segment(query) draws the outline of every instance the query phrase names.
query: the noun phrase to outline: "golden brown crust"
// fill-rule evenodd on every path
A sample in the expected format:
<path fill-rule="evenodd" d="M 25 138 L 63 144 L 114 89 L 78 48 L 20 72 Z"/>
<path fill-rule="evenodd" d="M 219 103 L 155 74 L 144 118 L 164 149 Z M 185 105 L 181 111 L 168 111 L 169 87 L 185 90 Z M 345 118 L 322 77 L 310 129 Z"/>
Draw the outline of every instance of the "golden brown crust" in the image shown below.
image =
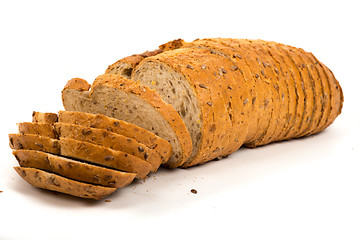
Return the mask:
<path fill-rule="evenodd" d="M 48 137 L 40 136 L 32 134 L 9 134 L 10 149 L 11 148 L 17 150 L 24 149 L 28 149 L 42 151 L 59 155 L 60 153 L 60 146 L 59 142 L 55 139 L 52 139 Z"/>
<path fill-rule="evenodd" d="M 190 135 L 183 121 L 179 115 L 171 105 L 167 104 L 163 101 L 158 93 L 150 89 L 146 86 L 127 79 L 115 75 L 105 74 L 97 77 L 94 83 L 91 90 L 90 95 L 96 91 L 97 86 L 106 86 L 111 88 L 120 89 L 130 93 L 138 96 L 142 98 L 151 104 L 166 120 L 170 125 L 178 138 L 182 151 L 182 158 L 180 162 L 168 162 L 163 165 L 172 168 L 180 166 L 183 163 L 190 157 L 192 150 L 192 144 Z"/>
<path fill-rule="evenodd" d="M 147 162 L 129 154 L 127 154 L 121 151 L 114 150 L 87 142 L 78 141 L 72 139 L 60 138 L 59 143 L 61 147 L 61 155 L 64 156 L 73 158 L 78 159 L 103 166 L 112 168 L 118 170 L 132 173 L 136 173 L 138 178 L 144 178 L 148 175 L 152 168 L 152 166 Z"/>
<path fill-rule="evenodd" d="M 33 111 L 32 116 L 32 122 L 37 123 L 52 124 L 58 121 L 58 115 L 55 113 L 45 113 Z"/>
<path fill-rule="evenodd" d="M 122 67 L 127 71 L 126 75 L 130 76 L 133 69 L 144 59 L 151 56 L 154 56 L 163 52 L 163 50 L 161 49 L 156 49 L 158 50 L 151 51 L 147 51 L 141 54 L 136 54 L 123 58 L 112 64 L 108 66 L 107 71 L 106 69 L 105 74 L 119 74 L 123 72 L 119 72 L 119 71 L 122 66 L 120 65 L 124 65 L 126 67 Z"/>
<path fill-rule="evenodd" d="M 10 148 L 17 150 L 23 149 L 36 150 L 77 159 L 81 159 L 81 160 L 127 172 L 136 173 L 138 178 L 145 178 L 152 168 L 152 167 L 149 163 L 134 156 L 123 152 L 114 150 L 101 146 L 86 142 L 77 141 L 72 139 L 62 138 L 59 140 L 41 136 L 29 134 L 9 134 L 10 144 Z"/>
<path fill-rule="evenodd" d="M 68 89 L 75 89 L 83 91 L 87 91 L 89 90 L 91 86 L 86 80 L 79 78 L 71 78 L 66 84 L 63 90 Z"/>
<path fill-rule="evenodd" d="M 210 73 L 210 78 L 214 78 L 215 82 L 215 87 L 218 86 L 218 89 L 215 88 L 215 92 L 221 92 L 223 97 L 225 107 L 228 113 L 231 124 L 230 128 L 223 130 L 220 127 L 219 129 L 229 135 L 228 141 L 220 154 L 214 156 L 210 156 L 209 159 L 199 162 L 195 162 L 192 164 L 204 163 L 215 157 L 220 158 L 226 156 L 235 151 L 243 144 L 247 135 L 248 127 L 248 120 L 247 115 L 249 111 L 248 98 L 249 96 L 244 77 L 242 72 L 235 61 L 232 60 L 233 51 L 229 56 L 229 51 L 222 45 L 210 40 L 205 39 L 203 40 L 198 40 L 187 44 L 186 47 L 199 48 L 209 50 L 206 62 L 207 62 L 206 66 L 209 67 Z M 218 124 L 225 126 L 222 121 Z"/>
<path fill-rule="evenodd" d="M 17 173 L 26 181 L 33 186 L 44 189 L 63 193 L 78 197 L 98 200 L 103 198 L 107 196 L 116 191 L 116 188 L 112 188 L 94 185 L 80 182 L 68 179 L 60 176 L 37 169 L 32 168 L 14 167 Z"/>
<path fill-rule="evenodd" d="M 136 174 L 123 172 L 101 167 L 59 156 L 35 150 L 16 150 L 12 152 L 21 167 L 27 167 L 34 168 L 57 174 L 64 177 L 82 182 L 94 184 L 109 187 L 121 188 L 131 183 Z"/>
<path fill-rule="evenodd" d="M 131 138 L 102 129 L 92 128 L 74 124 L 60 123 L 56 123 L 55 128 L 58 136 L 65 138 L 69 138 L 75 140 L 88 142 L 102 146 L 121 151 L 139 158 L 150 163 L 152 166 L 152 170 L 154 173 L 158 169 L 162 162 L 161 158 L 159 154 L 155 149 L 151 149 L 144 145 Z"/>
<path fill-rule="evenodd" d="M 172 148 L 169 142 L 144 129 L 133 124 L 129 123 L 102 115 L 98 114 L 93 114 L 81 112 L 59 111 L 59 122 L 81 125 L 87 127 L 103 129 L 134 139 L 152 149 L 154 149 L 161 155 L 163 163 L 167 162 L 170 157 L 172 152 Z"/>
<path fill-rule="evenodd" d="M 174 50 L 182 47 L 186 44 L 184 40 L 182 39 L 175 39 L 177 40 L 173 40 L 159 46 L 160 49 L 164 51 Z"/>
<path fill-rule="evenodd" d="M 36 123 L 28 122 L 17 123 L 19 131 L 20 134 L 30 134 L 39 135 L 51 138 L 57 138 L 57 135 L 54 128 L 52 124 L 43 123 L 39 123 L 35 122 Z"/>

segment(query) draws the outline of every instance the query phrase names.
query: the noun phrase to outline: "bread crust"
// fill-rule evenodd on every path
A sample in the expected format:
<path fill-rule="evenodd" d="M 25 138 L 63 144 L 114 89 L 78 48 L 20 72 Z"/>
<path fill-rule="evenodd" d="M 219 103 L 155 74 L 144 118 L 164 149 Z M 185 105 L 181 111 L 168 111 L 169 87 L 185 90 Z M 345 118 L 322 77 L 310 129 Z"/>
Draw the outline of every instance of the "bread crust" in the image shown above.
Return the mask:
<path fill-rule="evenodd" d="M 112 188 L 94 185 L 80 182 L 65 178 L 58 175 L 37 169 L 31 168 L 18 167 L 14 167 L 17 173 L 26 181 L 33 186 L 36 187 L 48 190 L 59 192 L 78 197 L 98 200 L 103 198 L 107 196 L 116 191 L 116 188 Z"/>
<path fill-rule="evenodd" d="M 39 135 L 51 138 L 57 138 L 57 135 L 53 125 L 51 124 L 44 123 L 40 123 L 34 122 L 36 123 L 28 122 L 23 122 L 16 124 L 18 125 L 18 129 L 20 134 L 30 134 Z"/>
<path fill-rule="evenodd" d="M 145 178 L 153 167 L 149 163 L 129 154 L 119 151 L 114 150 L 101 146 L 90 143 L 64 138 L 60 138 L 59 140 L 41 136 L 29 134 L 9 134 L 10 143 L 10 147 L 15 150 L 25 149 L 32 150 L 36 150 L 54 154 L 81 160 L 95 164 L 127 172 L 136 173 L 138 178 Z"/>
<path fill-rule="evenodd" d="M 126 186 L 132 182 L 136 174 L 123 172 L 101 167 L 55 155 L 39 151 L 21 149 L 23 150 L 14 150 L 13 154 L 21 167 L 34 168 L 57 174 L 70 179 L 92 184 L 115 188 L 121 188 Z"/>
<path fill-rule="evenodd" d="M 80 141 L 88 142 L 115 150 L 121 151 L 125 153 L 130 154 L 143 160 L 149 162 L 152 166 L 152 172 L 156 172 L 162 162 L 161 158 L 159 154 L 155 149 L 151 149 L 144 145 L 131 138 L 102 129 L 92 128 L 74 124 L 62 123 L 55 123 L 55 128 L 57 135 L 63 138 L 68 138 Z"/>
<path fill-rule="evenodd" d="M 166 163 L 170 157 L 172 153 L 172 148 L 170 143 L 165 140 L 146 130 L 133 124 L 113 118 L 108 117 L 103 115 L 80 112 L 63 111 L 59 111 L 59 122 L 81 125 L 87 127 L 97 128 L 102 129 L 122 135 L 126 137 L 134 139 L 152 149 L 155 149 L 160 155 L 162 159 L 162 163 Z"/>
<path fill-rule="evenodd" d="M 45 113 L 33 111 L 32 116 L 32 122 L 48 124 L 52 124 L 58 121 L 58 115 L 55 113 Z"/>

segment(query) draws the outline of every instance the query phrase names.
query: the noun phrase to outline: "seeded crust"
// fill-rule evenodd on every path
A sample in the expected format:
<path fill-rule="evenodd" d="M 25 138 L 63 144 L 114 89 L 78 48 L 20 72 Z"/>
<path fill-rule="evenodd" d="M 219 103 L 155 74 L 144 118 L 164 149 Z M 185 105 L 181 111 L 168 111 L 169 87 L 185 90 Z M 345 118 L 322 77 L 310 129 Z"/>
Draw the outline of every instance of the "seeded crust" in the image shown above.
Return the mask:
<path fill-rule="evenodd" d="M 175 39 L 177 40 L 170 41 L 166 43 L 159 46 L 159 48 L 163 50 L 164 51 L 166 51 L 178 49 L 182 47 L 186 44 L 184 40 L 182 39 Z"/>
<path fill-rule="evenodd" d="M 220 39 L 206 39 L 202 40 L 196 40 L 189 45 L 196 45 L 205 46 L 213 50 L 213 51 L 220 52 L 229 59 L 232 60 L 236 67 L 238 67 L 238 70 L 243 76 L 235 80 L 236 83 L 241 90 L 241 92 L 238 96 L 243 100 L 243 107 L 239 108 L 244 110 L 239 113 L 243 117 L 245 124 L 247 121 L 247 131 L 241 130 L 238 136 L 242 136 L 242 132 L 243 133 L 247 132 L 245 142 L 251 141 L 257 130 L 257 121 L 249 121 L 249 119 L 257 119 L 259 108 L 256 107 L 256 98 L 258 98 L 258 92 L 260 91 L 255 91 L 255 77 L 252 73 L 244 60 L 243 56 L 235 49 L 231 47 L 224 42 Z"/>
<path fill-rule="evenodd" d="M 180 49 L 166 52 L 154 57 L 148 58 L 142 61 L 135 70 L 132 77 L 134 81 L 139 81 L 158 91 L 164 100 L 173 105 L 175 110 L 179 112 L 188 128 L 194 129 L 189 131 L 192 135 L 194 150 L 190 159 L 181 166 L 184 167 L 192 166 L 194 162 L 200 162 L 209 158 L 209 156 L 216 147 L 221 148 L 221 145 L 215 146 L 213 143 L 215 137 L 219 137 L 215 132 L 219 126 L 216 126 L 216 119 L 214 119 L 214 107 L 219 107 L 218 102 L 214 105 L 214 99 L 219 96 L 212 94 L 214 88 L 212 79 L 209 75 L 209 71 L 206 66 L 205 69 L 201 69 L 201 64 L 196 62 L 196 58 L 202 55 L 191 49 L 193 57 L 188 57 L 190 49 Z M 159 72 L 164 71 L 164 73 L 169 72 L 174 76 L 179 85 L 182 84 L 186 90 L 182 93 L 180 92 L 176 94 L 179 97 L 186 94 L 191 99 L 188 99 L 189 103 L 193 103 L 194 108 L 190 111 L 193 113 L 193 118 L 186 120 L 186 115 L 182 114 L 182 105 L 177 101 L 172 98 L 168 98 L 166 91 L 160 91 L 156 77 L 152 85 L 152 78 L 137 74 L 142 72 L 143 67 L 145 69 L 159 69 Z M 224 114 L 217 114 L 216 118 L 225 118 Z M 174 82 L 174 80 L 169 79 L 169 82 Z M 148 74 L 152 70 L 146 70 Z M 195 113 L 199 111 L 199 116 Z M 203 49 L 202 54 L 206 53 Z"/>
<path fill-rule="evenodd" d="M 319 132 L 321 128 L 325 125 L 329 116 L 331 109 L 331 101 L 332 95 L 331 97 L 330 90 L 329 81 L 325 71 L 312 54 L 313 53 L 308 53 L 307 55 L 309 58 L 312 65 L 318 74 L 319 78 L 317 80 L 321 85 L 322 92 L 319 98 L 321 99 L 322 105 L 321 113 L 321 118 L 314 129 L 311 130 L 308 134 L 308 135 L 313 134 Z"/>
<path fill-rule="evenodd" d="M 292 138 L 299 137 L 302 135 L 301 134 L 308 126 L 312 117 L 312 113 L 313 113 L 312 109 L 314 108 L 314 98 L 313 89 L 311 85 L 310 84 L 311 82 L 309 78 L 309 74 L 307 70 L 306 66 L 302 60 L 302 59 L 298 54 L 296 49 L 292 48 L 289 47 L 285 45 L 281 45 L 281 46 L 289 55 L 292 60 L 295 64 L 301 77 L 301 87 L 304 93 L 304 111 L 301 117 L 300 124 L 297 128 L 296 132 L 292 137 Z"/>
<path fill-rule="evenodd" d="M 48 190 L 59 192 L 78 197 L 98 200 L 103 198 L 107 196 L 116 191 L 116 188 L 112 188 L 94 185 L 80 182 L 72 180 L 59 176 L 58 175 L 37 169 L 32 168 L 14 167 L 17 173 L 26 181 L 33 186 L 36 187 Z"/>
<path fill-rule="evenodd" d="M 272 115 L 268 125 L 266 129 L 260 138 L 256 141 L 255 146 L 260 145 L 264 145 L 272 141 L 272 138 L 277 128 L 282 122 L 280 117 L 280 109 L 282 109 L 282 101 L 280 97 L 279 90 L 279 85 L 274 72 L 271 67 L 273 65 L 272 60 L 268 57 L 266 52 L 258 46 L 263 44 L 259 42 L 254 43 L 253 41 L 245 40 L 240 40 L 236 39 L 237 42 L 242 45 L 247 46 L 250 51 L 254 51 L 257 56 L 256 60 L 260 69 L 260 72 L 265 82 L 265 87 L 269 89 L 271 93 L 272 97 L 273 104 Z"/>
<path fill-rule="evenodd" d="M 32 116 L 32 121 L 34 122 L 48 124 L 52 124 L 58 121 L 58 117 L 56 113 L 45 113 L 33 111 Z"/>
<path fill-rule="evenodd" d="M 319 131 L 323 130 L 331 124 L 341 112 L 343 104 L 344 98 L 343 93 L 341 87 L 339 83 L 336 79 L 334 75 L 331 70 L 322 63 L 315 58 L 317 60 L 317 64 L 325 71 L 330 89 L 330 104 L 331 108 L 330 113 L 325 124 L 324 125 Z"/>
<path fill-rule="evenodd" d="M 53 125 L 52 124 L 42 123 L 23 122 L 16 125 L 18 125 L 19 133 L 22 134 L 30 134 L 39 135 L 51 138 L 57 138 L 57 135 Z"/>
<path fill-rule="evenodd" d="M 134 173 L 136 173 L 138 178 L 145 178 L 152 168 L 150 164 L 134 156 L 121 152 L 87 142 L 83 142 L 71 139 L 61 138 L 59 140 L 46 137 L 29 134 L 9 134 L 10 143 L 10 147 L 15 150 L 25 149 L 32 150 L 36 150 L 54 154 L 76 159 L 123 171 Z"/>
<path fill-rule="evenodd" d="M 310 118 L 308 126 L 300 133 L 299 133 L 298 137 L 302 137 L 307 135 L 314 129 L 316 129 L 316 127 L 321 119 L 321 118 L 323 111 L 323 104 L 321 100 L 322 98 L 322 86 L 321 81 L 319 77 L 317 69 L 316 69 L 308 55 L 310 55 L 302 49 L 296 48 L 294 48 L 294 51 L 296 51 L 298 56 L 301 58 L 303 62 L 302 67 L 306 69 L 307 69 L 308 73 L 309 82 L 313 91 L 313 101 L 314 101 L 313 105 L 311 118 Z"/>
<path fill-rule="evenodd" d="M 246 44 L 242 44 L 236 40 L 230 39 L 221 39 L 220 41 L 236 49 L 238 53 L 243 56 L 246 63 L 255 77 L 255 88 L 258 93 L 258 98 L 254 100 L 258 102 L 259 113 L 257 121 L 258 125 L 257 130 L 254 136 L 255 141 L 251 142 L 249 141 L 245 143 L 245 146 L 250 147 L 254 147 L 258 145 L 256 144 L 265 133 L 271 119 L 273 110 L 273 100 L 271 92 L 266 86 L 265 79 L 264 75 L 263 75 L 259 64 L 256 59 L 257 57 L 252 49 Z"/>
<path fill-rule="evenodd" d="M 13 154 L 21 167 L 34 168 L 57 174 L 70 179 L 92 184 L 115 188 L 121 188 L 130 184 L 133 180 L 136 174 L 123 172 L 101 167 L 55 155 L 35 150 L 26 150 L 14 150 Z"/>
<path fill-rule="evenodd" d="M 147 51 L 141 54 L 135 54 L 131 56 L 129 56 L 119 60 L 113 64 L 108 66 L 108 68 L 105 72 L 105 74 L 115 74 L 125 78 L 130 79 L 133 69 L 138 65 L 140 61 L 147 57 L 154 56 L 164 51 L 161 49 L 156 49 L 158 50 L 151 51 Z M 91 89 L 89 87 L 87 90 Z"/>
<path fill-rule="evenodd" d="M 80 141 L 88 142 L 113 149 L 114 150 L 118 150 L 132 155 L 150 163 L 153 166 L 152 171 L 156 172 L 162 162 L 159 153 L 155 150 L 149 148 L 133 139 L 102 129 L 92 128 L 74 124 L 60 123 L 51 124 L 31 123 L 24 122 L 19 124 L 19 134 L 33 134 L 53 138 L 68 138 Z"/>
<path fill-rule="evenodd" d="M 131 138 L 143 144 L 149 148 L 157 151 L 160 155 L 163 163 L 167 162 L 172 152 L 172 148 L 170 144 L 165 140 L 146 130 L 133 124 L 122 121 L 114 118 L 108 117 L 104 115 L 81 112 L 63 111 L 59 111 L 59 122 L 80 125 L 85 127 L 89 127 L 102 129 Z"/>
<path fill-rule="evenodd" d="M 102 129 L 92 128 L 74 124 L 60 123 L 56 123 L 55 128 L 58 135 L 63 138 L 68 138 L 80 141 L 90 142 L 91 143 L 110 148 L 114 150 L 122 151 L 122 152 L 133 155 L 145 161 L 149 162 L 152 166 L 152 170 L 154 173 L 158 169 L 162 162 L 161 158 L 159 154 L 155 149 L 151 149 L 144 145 L 131 138 Z"/>
<path fill-rule="evenodd" d="M 280 106 L 280 110 L 278 120 L 279 118 L 279 123 L 275 130 L 273 134 L 269 137 L 268 142 L 274 141 L 278 141 L 280 137 L 279 137 L 285 130 L 288 126 L 290 121 L 290 114 L 295 115 L 291 111 L 292 106 L 290 102 L 290 94 L 289 89 L 290 77 L 288 73 L 284 73 L 282 69 L 288 69 L 285 63 L 277 59 L 271 49 L 267 46 L 267 42 L 260 40 L 247 40 L 254 44 L 267 58 L 267 62 L 263 63 L 264 67 L 271 69 L 276 80 L 272 86 L 278 91 Z"/>
<path fill-rule="evenodd" d="M 248 132 L 248 119 L 245 115 L 245 111 L 248 114 L 250 106 L 248 96 L 249 96 L 244 77 L 236 62 L 232 60 L 232 56 L 227 55 L 226 49 L 218 43 L 205 40 L 196 40 L 185 47 L 204 48 L 210 50 L 210 56 L 204 56 L 208 58 L 208 64 L 204 65 L 213 67 L 210 69 L 214 76 L 210 76 L 219 84 L 214 84 L 219 87 L 216 91 L 220 91 L 224 98 L 228 114 L 232 125 L 230 129 L 229 140 L 224 149 L 222 154 L 214 157 L 224 157 L 237 150 L 244 142 Z M 200 164 L 212 159 L 210 157 L 208 160 L 200 162 Z M 221 121 L 219 125 L 223 125 Z M 228 128 L 226 132 L 229 132 Z"/>

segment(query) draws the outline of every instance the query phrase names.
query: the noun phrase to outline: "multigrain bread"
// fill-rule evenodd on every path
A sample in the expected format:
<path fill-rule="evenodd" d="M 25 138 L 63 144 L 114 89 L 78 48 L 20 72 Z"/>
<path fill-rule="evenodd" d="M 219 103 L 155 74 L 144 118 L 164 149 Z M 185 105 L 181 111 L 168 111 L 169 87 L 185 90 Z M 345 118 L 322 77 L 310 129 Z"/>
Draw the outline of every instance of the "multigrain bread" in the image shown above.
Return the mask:
<path fill-rule="evenodd" d="M 18 129 L 20 134 L 31 134 L 43 136 L 51 138 L 56 138 L 58 137 L 54 128 L 54 124 L 44 123 L 34 122 L 36 123 L 30 122 L 22 122 L 17 124 L 18 125 Z"/>
<path fill-rule="evenodd" d="M 58 115 L 55 113 L 45 113 L 34 111 L 33 110 L 32 117 L 32 121 L 34 122 L 46 124 L 52 124 L 58 121 Z M 77 82 L 75 79 L 73 82 Z M 67 87 L 66 85 L 65 88 Z"/>
<path fill-rule="evenodd" d="M 77 159 L 91 163 L 127 172 L 136 173 L 138 178 L 144 178 L 148 175 L 152 168 L 151 164 L 132 155 L 119 151 L 87 142 L 79 141 L 73 139 L 61 138 L 59 140 L 41 136 L 29 134 L 9 134 L 10 147 L 15 150 L 26 149 L 31 150 L 35 150 Z"/>
<path fill-rule="evenodd" d="M 156 150 L 149 148 L 143 144 L 138 142 L 131 138 L 126 137 L 122 135 L 111 132 L 104 129 L 92 128 L 79 125 L 59 122 L 55 124 L 55 130 L 58 136 L 65 138 L 76 139 L 74 140 L 89 142 L 98 145 L 106 147 L 126 153 L 132 155 L 150 163 L 152 166 L 152 170 L 154 173 L 158 169 L 162 162 L 160 155 Z"/>
<path fill-rule="evenodd" d="M 170 104 L 166 104 L 156 92 L 144 86 L 116 75 L 106 74 L 98 77 L 92 86 L 90 93 L 81 91 L 66 89 L 63 92 L 64 106 L 66 110 L 72 111 L 87 112 L 105 115 L 127 122 L 140 127 L 153 133 L 171 143 L 173 152 L 170 158 L 164 165 L 171 168 L 177 167 L 187 160 L 191 153 L 192 147 L 190 136 L 182 120 Z"/>
<path fill-rule="evenodd" d="M 58 175 L 41 170 L 33 168 L 18 167 L 14 167 L 17 173 L 26 181 L 33 186 L 36 187 L 48 190 L 59 192 L 78 197 L 98 200 L 103 198 L 107 196 L 116 191 L 116 188 L 112 188 L 106 187 L 85 183 L 80 182 L 66 178 L 62 177 Z"/>
<path fill-rule="evenodd" d="M 277 43 L 257 40 L 213 38 L 211 39 L 200 39 L 187 43 L 180 39 L 161 45 L 163 52 L 153 56 L 143 58 L 132 71 L 131 79 L 145 85 L 159 93 L 164 101 L 173 106 L 183 120 L 192 138 L 193 148 L 192 156 L 182 165 L 186 167 L 203 163 L 217 157 L 221 158 L 235 151 L 242 145 L 249 147 L 255 147 L 273 142 L 305 136 L 318 132 L 333 122 L 336 117 L 341 111 L 343 96 L 340 85 L 331 72 L 310 53 L 300 49 Z M 223 89 L 227 87 L 238 89 L 229 93 Z M 230 66 L 236 70 L 231 72 L 225 66 Z M 245 139 L 239 143 L 235 144 L 237 139 Z M 83 96 L 90 94 L 83 90 Z M 71 102 L 76 102 L 78 98 L 74 98 Z M 112 74 L 120 74 L 116 70 Z M 238 103 L 243 101 L 243 107 Z M 116 68 L 117 63 L 111 65 Z M 211 105 L 210 110 L 206 105 Z"/>
<path fill-rule="evenodd" d="M 21 150 L 14 150 L 13 154 L 21 167 L 34 168 L 57 174 L 70 179 L 92 184 L 115 188 L 121 188 L 131 183 L 136 175 L 137 174 L 123 172 L 90 164 L 63 157 L 40 151 L 23 149 Z"/>
<path fill-rule="evenodd" d="M 115 150 L 121 151 L 139 158 L 150 163 L 152 166 L 152 170 L 154 173 L 158 169 L 162 162 L 160 155 L 155 149 L 151 149 L 131 138 L 102 129 L 86 127 L 80 125 L 58 122 L 54 124 L 39 123 L 35 122 L 35 123 L 24 122 L 18 124 L 20 134 L 31 134 L 53 138 L 55 139 L 60 138 L 74 139 L 75 140 L 88 142 Z"/>
<path fill-rule="evenodd" d="M 215 158 L 221 158 L 235 151 L 242 145 L 249 147 L 254 147 L 278 141 L 306 136 L 320 131 L 333 122 L 336 117 L 341 111 L 343 96 L 340 85 L 331 72 L 310 53 L 300 49 L 277 43 L 258 40 L 232 39 L 214 38 L 212 39 L 200 39 L 187 43 L 181 40 L 177 40 L 161 45 L 162 53 L 143 58 L 132 71 L 131 79 L 145 85 L 159 93 L 163 101 L 173 106 L 182 119 L 191 137 L 193 148 L 191 156 L 182 166 L 186 167 L 200 164 Z M 82 97 L 76 97 L 69 102 L 78 104 L 80 99 L 89 96 L 89 92 L 80 90 Z M 82 111 L 92 111 L 88 107 L 84 107 Z M 106 115 L 112 115 L 111 109 Z M 226 87 L 231 90 L 236 91 L 225 91 Z M 116 70 L 112 74 L 120 74 Z M 115 69 L 118 63 L 112 65 Z M 65 101 L 70 99 L 65 96 Z M 129 118 L 130 123 L 134 121 Z"/>

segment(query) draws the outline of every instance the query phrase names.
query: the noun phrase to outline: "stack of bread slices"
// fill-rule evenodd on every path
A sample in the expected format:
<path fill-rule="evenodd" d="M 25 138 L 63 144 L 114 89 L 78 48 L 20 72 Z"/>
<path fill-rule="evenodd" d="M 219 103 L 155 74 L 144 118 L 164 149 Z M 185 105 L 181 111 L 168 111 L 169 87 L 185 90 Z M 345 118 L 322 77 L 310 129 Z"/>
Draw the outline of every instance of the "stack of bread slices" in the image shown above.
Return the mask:
<path fill-rule="evenodd" d="M 100 187 L 100 183 L 85 181 L 82 177 L 74 178 L 49 168 L 35 166 L 27 168 L 20 156 L 32 156 L 27 159 L 34 159 L 36 154 L 42 154 L 48 167 L 51 159 L 77 159 L 88 166 L 90 162 L 100 168 L 106 167 L 108 171 L 122 171 L 127 180 L 116 186 L 102 185 L 102 188 L 120 187 L 131 182 L 131 177 L 143 178 L 151 171 L 155 171 L 160 165 L 168 168 L 187 167 L 205 163 L 213 159 L 220 159 L 238 150 L 241 146 L 254 147 L 274 142 L 307 136 L 320 132 L 330 125 L 342 111 L 343 94 L 340 86 L 332 72 L 311 53 L 301 49 L 277 43 L 260 40 L 210 38 L 185 42 L 181 39 L 172 41 L 162 45 L 157 50 L 134 55 L 121 59 L 108 67 L 104 74 L 97 77 L 92 85 L 80 78 L 71 79 L 62 90 L 62 98 L 65 110 L 60 112 L 57 121 L 47 119 L 46 114 L 35 114 L 33 123 L 20 123 L 20 135 L 10 135 L 10 144 L 13 148 L 22 168 L 16 170 L 26 179 L 27 171 L 35 171 L 30 174 L 33 184 L 39 174 L 48 174 L 46 179 L 68 178 L 72 181 L 83 181 Z M 47 188 L 55 188 L 51 180 L 45 181 L 45 175 L 41 178 Z M 123 144 L 125 137 L 131 140 L 135 145 L 127 144 Z M 66 192 L 74 195 L 83 196 L 78 191 Z"/>
<path fill-rule="evenodd" d="M 59 114 L 33 112 L 33 122 L 23 122 L 18 124 L 19 134 L 9 134 L 10 147 L 14 149 L 13 154 L 19 163 L 20 167 L 15 167 L 16 171 L 28 182 L 34 186 L 46 189 L 65 193 L 83 198 L 100 199 L 129 184 L 136 178 L 144 179 L 150 172 L 155 172 L 162 163 L 166 163 L 172 153 L 172 149 L 170 144 L 149 131 L 126 122 L 100 115 L 78 112 L 60 111 Z"/>

